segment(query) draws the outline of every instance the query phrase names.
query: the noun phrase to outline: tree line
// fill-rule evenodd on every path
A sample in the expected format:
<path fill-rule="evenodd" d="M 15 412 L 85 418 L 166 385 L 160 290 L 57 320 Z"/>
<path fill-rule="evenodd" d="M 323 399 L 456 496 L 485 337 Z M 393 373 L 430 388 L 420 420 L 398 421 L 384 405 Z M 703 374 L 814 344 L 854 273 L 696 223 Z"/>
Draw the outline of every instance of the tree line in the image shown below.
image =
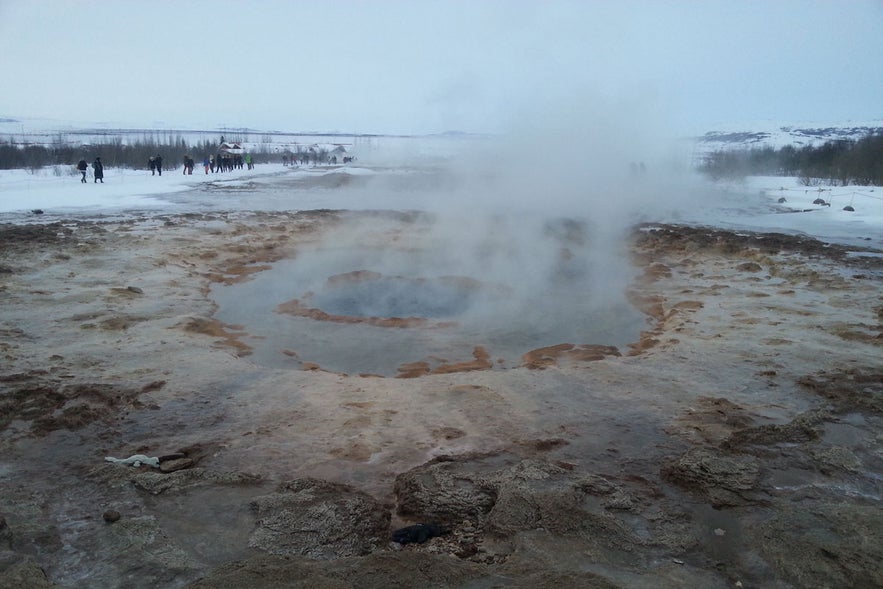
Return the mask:
<path fill-rule="evenodd" d="M 214 155 L 218 152 L 219 144 L 208 140 L 190 144 L 183 137 L 162 139 L 146 138 L 130 143 L 124 143 L 121 138 L 112 138 L 105 142 L 88 144 L 78 146 L 62 143 L 45 144 L 17 145 L 10 140 L 0 142 L 0 169 L 27 169 L 36 170 L 46 166 L 74 166 L 81 158 L 91 163 L 96 157 L 100 157 L 107 167 L 126 167 L 136 169 L 146 169 L 150 156 L 162 155 L 164 169 L 174 170 L 183 164 L 184 155 L 189 155 L 200 163 L 205 156 Z M 271 161 L 272 155 L 265 148 L 252 154 L 254 163 L 265 163 Z"/>
<path fill-rule="evenodd" d="M 845 140 L 829 141 L 819 146 L 807 146 L 799 148 L 790 145 L 777 149 L 766 147 L 746 150 L 719 151 L 709 155 L 699 166 L 699 170 L 716 179 L 742 177 L 749 175 L 767 175 L 798 176 L 804 185 L 815 185 L 825 181 L 831 185 L 845 186 L 850 185 L 883 185 L 883 134 L 875 133 L 858 140 Z"/>

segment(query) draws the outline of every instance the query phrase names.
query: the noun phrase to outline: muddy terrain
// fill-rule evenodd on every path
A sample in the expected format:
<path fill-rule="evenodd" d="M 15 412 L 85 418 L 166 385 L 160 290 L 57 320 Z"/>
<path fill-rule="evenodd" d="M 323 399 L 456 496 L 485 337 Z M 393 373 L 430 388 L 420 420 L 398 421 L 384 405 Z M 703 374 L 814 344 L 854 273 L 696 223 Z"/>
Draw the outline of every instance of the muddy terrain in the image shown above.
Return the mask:
<path fill-rule="evenodd" d="M 343 223 L 368 222 L 379 213 L 310 212 L 294 213 L 219 213 L 0 227 L 0 586 L 29 588 L 284 587 L 365 589 L 387 587 L 786 588 L 883 587 L 883 255 L 802 237 L 666 225 L 636 226 L 630 240 L 630 261 L 638 272 L 626 296 L 646 317 L 645 329 L 626 347 L 603 341 L 564 341 L 525 352 L 520 363 L 496 361 L 493 350 L 467 345 L 473 357 L 402 366 L 398 377 L 341 373 L 301 359 L 305 350 L 279 350 L 292 366 L 272 369 L 250 358 L 256 340 L 246 326 L 221 323 L 210 295 L 213 285 L 245 283 Z M 318 321 L 356 322 L 294 302 L 284 311 Z M 395 537 L 413 542 L 392 542 L 393 531 L 416 524 L 432 524 Z M 393 219 L 405 233 L 413 219 L 401 214 Z M 390 329 L 420 329 L 392 322 Z"/>

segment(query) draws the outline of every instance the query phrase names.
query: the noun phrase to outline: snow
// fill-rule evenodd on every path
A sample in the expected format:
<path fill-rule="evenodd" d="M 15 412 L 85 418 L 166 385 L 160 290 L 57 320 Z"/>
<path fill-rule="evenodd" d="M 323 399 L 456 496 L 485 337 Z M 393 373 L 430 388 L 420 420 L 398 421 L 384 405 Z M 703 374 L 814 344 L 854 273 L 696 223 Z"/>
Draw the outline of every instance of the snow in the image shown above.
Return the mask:
<path fill-rule="evenodd" d="M 207 182 L 205 175 L 184 176 L 180 172 L 168 171 L 162 176 L 151 176 L 149 172 L 115 168 L 105 168 L 104 183 L 94 183 L 90 170 L 87 174 L 87 184 L 82 184 L 79 173 L 70 166 L 55 166 L 34 171 L 24 170 L 0 170 L 0 212 L 19 212 L 37 209 L 58 209 L 71 210 L 143 208 L 160 207 L 171 203 L 162 197 L 170 194 L 191 189 L 200 184 Z M 235 174 L 227 174 L 228 179 Z"/>
<path fill-rule="evenodd" d="M 393 158 L 385 165 L 372 165 L 390 153 L 380 145 L 369 164 L 285 167 L 280 164 L 256 164 L 255 169 L 205 175 L 199 166 L 192 175 L 183 175 L 180 169 L 155 177 L 145 170 L 106 168 L 104 184 L 94 184 L 89 170 L 88 183 L 80 183 L 80 175 L 70 166 L 56 166 L 35 170 L 0 170 L 0 222 L 29 223 L 62 220 L 75 216 L 122 214 L 149 211 L 172 213 L 217 210 L 256 210 L 363 209 L 432 210 L 443 193 L 384 188 L 398 183 L 394 178 L 422 174 L 421 169 Z M 856 186 L 804 186 L 794 177 L 751 177 L 739 182 L 700 184 L 698 198 L 674 199 L 679 188 L 652 180 L 643 201 L 632 201 L 632 221 L 695 223 L 735 229 L 807 234 L 828 241 L 883 249 L 883 188 Z M 365 183 L 351 185 L 345 181 L 311 182 L 303 180 L 330 175 L 361 177 Z M 453 195 L 443 206 L 469 206 L 469 201 L 459 201 Z M 669 209 L 650 207 L 648 199 L 655 203 L 673 203 Z M 623 183 L 620 191 L 625 195 L 631 187 Z M 813 204 L 820 197 L 831 206 Z M 554 177 L 547 178 L 548 187 L 554 186 Z M 44 210 L 43 216 L 31 212 L 36 209 Z M 597 203 L 609 209 L 613 203 Z M 843 210 L 849 204 L 855 211 Z M 418 145 L 410 153 L 420 152 Z"/>
<path fill-rule="evenodd" d="M 728 223 L 732 225 L 744 224 L 746 228 L 759 230 L 806 234 L 834 242 L 883 248 L 883 188 L 871 186 L 805 186 L 796 177 L 758 176 L 748 178 L 742 183 L 719 185 L 726 191 L 747 196 L 756 195 L 760 203 L 768 210 L 746 213 L 744 218 Z M 819 205 L 813 202 L 820 198 L 829 204 Z M 843 210 L 850 205 L 855 211 Z M 782 198 L 786 200 L 782 203 L 777 202 Z"/>

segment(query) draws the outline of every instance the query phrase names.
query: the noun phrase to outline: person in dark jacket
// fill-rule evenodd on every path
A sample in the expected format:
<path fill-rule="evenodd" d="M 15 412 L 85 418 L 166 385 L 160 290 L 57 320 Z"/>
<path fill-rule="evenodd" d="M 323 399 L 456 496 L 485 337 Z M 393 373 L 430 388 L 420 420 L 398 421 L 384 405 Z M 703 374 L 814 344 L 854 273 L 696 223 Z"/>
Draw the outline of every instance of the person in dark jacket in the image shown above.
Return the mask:
<path fill-rule="evenodd" d="M 91 164 L 94 171 L 94 182 L 96 183 L 100 180 L 103 184 L 103 165 L 100 159 L 100 157 L 96 157 L 95 161 Z"/>
<path fill-rule="evenodd" d="M 163 159 L 160 154 L 154 157 L 155 166 L 159 176 L 163 175 L 162 174 L 162 163 Z"/>
<path fill-rule="evenodd" d="M 151 156 L 148 161 L 148 167 L 152 174 L 153 175 L 155 175 L 156 171 L 156 166 L 155 157 Z"/>
<path fill-rule="evenodd" d="M 87 183 L 86 176 L 88 165 L 85 159 L 83 158 L 77 163 L 77 170 L 82 174 L 81 183 Z"/>

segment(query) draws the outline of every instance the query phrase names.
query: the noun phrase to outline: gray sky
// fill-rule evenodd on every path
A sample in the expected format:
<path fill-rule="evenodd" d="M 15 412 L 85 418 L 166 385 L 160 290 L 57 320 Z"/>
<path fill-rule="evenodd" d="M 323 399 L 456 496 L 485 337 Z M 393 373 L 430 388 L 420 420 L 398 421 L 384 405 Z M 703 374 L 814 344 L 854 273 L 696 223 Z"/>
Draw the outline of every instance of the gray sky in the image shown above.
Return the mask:
<path fill-rule="evenodd" d="M 702 132 L 723 124 L 757 121 L 837 123 L 883 119 L 883 0 L 668 1 L 448 0 L 437 1 L 349 0 L 272 1 L 250 0 L 125 1 L 0 0 L 0 117 L 25 117 L 146 126 L 206 128 L 247 126 L 264 130 L 417 133 L 446 131 L 503 132 L 527 120 L 579 118 L 583 112 L 624 104 L 679 131 Z"/>

